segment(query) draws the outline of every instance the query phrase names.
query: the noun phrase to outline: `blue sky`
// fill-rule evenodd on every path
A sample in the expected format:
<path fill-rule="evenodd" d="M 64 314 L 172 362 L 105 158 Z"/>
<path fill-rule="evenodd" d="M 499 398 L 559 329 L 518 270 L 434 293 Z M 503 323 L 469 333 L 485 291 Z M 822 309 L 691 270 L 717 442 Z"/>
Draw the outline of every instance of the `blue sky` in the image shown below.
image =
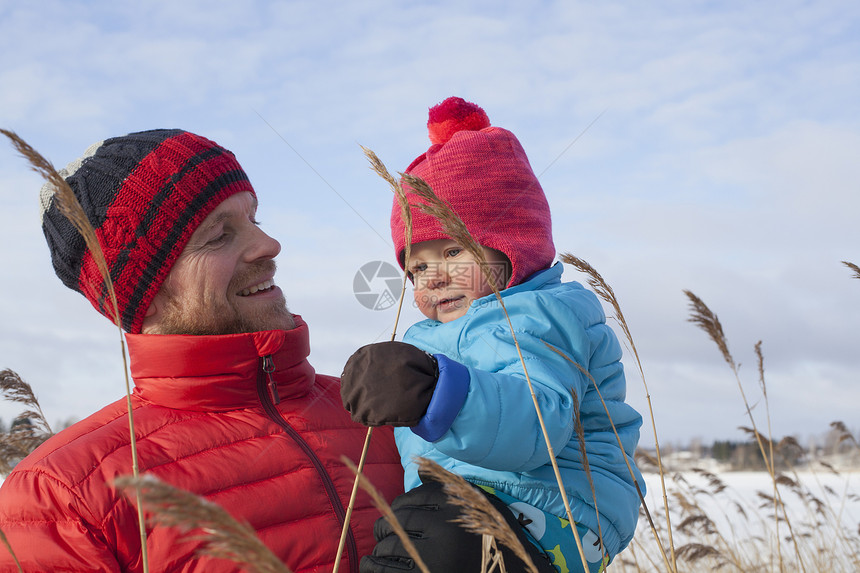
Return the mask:
<path fill-rule="evenodd" d="M 402 170 L 429 145 L 425 127 L 428 107 L 454 94 L 483 105 L 492 122 L 517 134 L 542 182 L 553 212 L 556 247 L 591 262 L 616 291 L 642 359 L 660 441 L 743 439 L 738 426 L 749 424 L 736 381 L 713 344 L 689 322 L 683 288 L 695 292 L 719 315 L 759 426 L 767 427 L 752 345 L 762 339 L 772 427 L 776 436 L 822 434 L 835 419 L 858 431 L 856 404 L 860 403 L 860 283 L 840 261 L 860 261 L 860 4 L 845 1 L 713 2 L 448 1 L 284 2 L 0 2 L 0 126 L 16 131 L 60 168 L 100 139 L 143 129 L 175 126 L 208 136 L 236 153 L 258 191 L 262 226 L 283 244 L 278 281 L 293 309 L 311 324 L 312 361 L 319 372 L 337 374 L 355 347 L 390 337 L 394 310 L 368 310 L 353 295 L 354 274 L 368 261 L 394 262 L 388 223 L 391 196 L 386 184 L 369 170 L 359 144 L 373 149 L 392 171 Z M 38 218 L 39 179 L 9 147 L 0 147 L 0 366 L 16 370 L 35 388 L 49 421 L 84 416 L 124 393 L 118 331 L 53 275 Z M 653 443 L 642 381 L 628 356 L 629 397 L 646 415 L 642 444 Z M 0 416 L 8 422 L 18 408 L 1 405 Z M 408 307 L 404 326 L 420 317 Z M 585 279 L 570 268 L 566 280 Z"/>

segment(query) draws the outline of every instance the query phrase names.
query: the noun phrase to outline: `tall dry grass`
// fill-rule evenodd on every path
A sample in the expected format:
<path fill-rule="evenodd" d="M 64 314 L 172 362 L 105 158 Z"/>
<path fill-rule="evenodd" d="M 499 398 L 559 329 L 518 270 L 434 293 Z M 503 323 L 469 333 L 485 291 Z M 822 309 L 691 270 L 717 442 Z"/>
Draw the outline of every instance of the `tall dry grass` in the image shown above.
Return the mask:
<path fill-rule="evenodd" d="M 628 323 L 625 318 L 619 301 L 612 288 L 595 268 L 585 261 L 569 253 L 564 253 L 559 256 L 561 261 L 572 266 L 587 277 L 586 281 L 598 297 L 608 304 L 613 312 L 611 316 L 621 329 L 624 340 L 631 351 L 643 384 L 648 408 L 648 416 L 650 420 L 655 444 L 655 462 L 659 472 L 664 508 L 668 507 L 667 492 L 665 483 L 659 439 L 651 399 L 643 366 Z M 666 571 L 677 571 L 677 562 L 671 524 L 671 519 L 668 508 L 665 512 L 666 526 L 666 536 L 669 542 L 670 556 L 666 555 L 665 546 L 649 510 L 640 485 L 628 462 L 628 469 L 639 495 L 642 509 L 662 558 Z M 613 423 L 613 431 L 621 448 L 621 442 Z M 582 370 L 590 378 L 589 372 Z M 600 390 L 595 385 L 598 395 Z M 601 395 L 601 401 L 606 408 Z M 607 416 L 611 419 L 607 409 Z"/>
<path fill-rule="evenodd" d="M 482 493 L 460 476 L 446 470 L 431 460 L 418 458 L 419 474 L 426 475 L 443 484 L 443 489 L 451 503 L 462 508 L 462 513 L 455 521 L 468 531 L 490 539 L 493 547 L 497 542 L 507 547 L 525 564 L 528 571 L 538 573 L 537 569 L 521 543 L 504 519 Z M 485 552 L 484 568 L 489 566 L 488 557 Z M 496 560 L 501 557 L 498 553 L 494 553 Z"/>
<path fill-rule="evenodd" d="M 389 184 L 401 211 L 401 216 L 405 225 L 405 248 L 404 267 L 409 268 L 412 238 L 412 220 L 411 209 L 403 189 L 399 181 L 393 177 L 379 158 L 373 151 L 361 145 L 373 171 Z M 337 573 L 340 565 L 341 557 L 345 544 L 358 489 L 362 479 L 362 474 L 373 433 L 373 427 L 368 427 L 357 467 L 355 469 L 356 476 L 348 503 L 332 573 Z M 408 274 L 404 272 L 394 323 L 390 340 L 395 341 L 407 286 Z M 411 543 L 407 546 L 419 563 L 423 563 Z"/>
<path fill-rule="evenodd" d="M 197 495 L 174 487 L 148 474 L 140 477 L 120 476 L 114 482 L 119 489 L 124 490 L 131 496 L 139 497 L 144 508 L 148 510 L 148 524 L 176 528 L 184 533 L 183 539 L 203 541 L 197 555 L 227 560 L 242 566 L 242 570 L 260 573 L 290 573 L 290 569 L 261 541 L 252 527 L 233 518 L 227 511 Z"/>
<path fill-rule="evenodd" d="M 53 434 L 52 430 L 43 413 L 31 386 L 27 383 L 15 372 L 9 369 L 3 369 L 0 373 L 0 395 L 4 400 L 24 405 L 26 409 L 14 418 L 8 432 L 0 433 L 0 474 L 8 474 L 14 466 Z"/>
<path fill-rule="evenodd" d="M 678 559 L 691 571 L 724 569 L 740 571 L 860 571 L 860 530 L 851 531 L 846 525 L 842 509 L 847 501 L 859 498 L 849 490 L 850 476 L 845 476 L 842 493 L 828 487 L 819 488 L 825 495 L 817 494 L 807 484 L 810 478 L 818 483 L 822 470 L 842 477 L 834 467 L 823 462 L 811 463 L 808 471 L 812 477 L 803 479 L 791 465 L 780 463 L 781 458 L 794 459 L 801 448 L 794 437 L 775 439 L 770 432 L 770 412 L 761 341 L 754 345 L 758 366 L 759 395 L 756 401 L 764 404 L 767 434 L 761 432 L 728 342 L 718 317 L 701 299 L 689 291 L 685 291 L 691 310 L 690 320 L 708 335 L 729 367 L 735 379 L 751 425 L 740 428 L 756 445 L 771 484 L 770 490 L 756 492 L 756 500 L 745 499 L 724 482 L 728 477 L 695 467 L 691 474 L 700 479 L 693 481 L 688 474 L 674 473 L 670 475 L 672 502 L 666 506 L 677 525 L 674 530 L 684 541 L 677 550 Z M 619 561 L 621 571 L 641 571 L 655 566 L 654 551 L 646 539 L 638 537 Z M 840 432 L 839 442 L 850 442 L 854 454 L 860 456 L 855 438 L 841 422 L 833 422 L 833 428 Z M 657 471 L 657 461 L 640 451 L 639 459 L 640 467 Z M 803 511 L 790 511 L 785 496 L 792 496 Z"/>
<path fill-rule="evenodd" d="M 773 484 L 774 527 L 778 539 L 781 521 L 777 515 L 782 509 L 782 516 L 789 531 L 795 553 L 800 557 L 798 544 L 792 530 L 791 521 L 784 509 L 778 484 L 778 478 L 774 464 L 774 452 L 771 439 L 761 434 L 741 380 L 738 366 L 729 350 L 727 340 L 718 317 L 702 300 L 689 290 L 683 291 L 688 298 L 691 311 L 689 321 L 695 324 L 708 335 L 718 348 L 723 358 L 729 366 L 734 376 L 749 419 L 752 426 L 751 431 L 758 445 Z M 764 379 L 763 356 L 761 352 L 761 341 L 755 347 L 758 360 L 762 398 L 766 405 L 768 427 L 770 426 L 769 407 Z M 782 572 L 783 566 L 782 543 L 776 543 L 778 561 Z M 801 557 L 798 563 L 802 571 L 806 571 L 805 564 Z"/>
<path fill-rule="evenodd" d="M 790 468 L 779 472 L 776 479 L 782 498 L 790 498 L 786 511 L 794 532 L 777 534 L 775 521 L 784 517 L 774 511 L 774 498 L 769 488 L 756 489 L 752 496 L 747 488 L 729 484 L 737 474 L 733 472 L 715 472 L 700 468 L 669 474 L 670 507 L 679 544 L 678 553 L 681 571 L 721 570 L 738 571 L 828 571 L 849 573 L 860 570 L 860 534 L 848 525 L 843 511 L 846 502 L 859 500 L 850 490 L 850 482 L 857 476 L 842 472 L 824 461 L 812 461 L 802 473 Z M 647 536 L 637 535 L 629 549 L 620 556 L 615 565 L 619 572 L 648 571 L 654 569 L 656 553 Z M 841 489 L 825 484 L 825 477 L 838 478 Z M 776 453 L 789 442 L 782 440 L 774 444 Z M 649 469 L 645 454 L 639 460 L 642 467 Z"/>
<path fill-rule="evenodd" d="M 410 536 L 398 521 L 393 511 L 382 495 L 349 459 L 344 456 L 341 461 L 356 475 L 356 481 L 370 496 L 372 501 L 382 515 L 392 528 L 407 552 L 414 561 L 416 566 L 423 573 L 430 573 L 429 570 L 412 542 Z"/>

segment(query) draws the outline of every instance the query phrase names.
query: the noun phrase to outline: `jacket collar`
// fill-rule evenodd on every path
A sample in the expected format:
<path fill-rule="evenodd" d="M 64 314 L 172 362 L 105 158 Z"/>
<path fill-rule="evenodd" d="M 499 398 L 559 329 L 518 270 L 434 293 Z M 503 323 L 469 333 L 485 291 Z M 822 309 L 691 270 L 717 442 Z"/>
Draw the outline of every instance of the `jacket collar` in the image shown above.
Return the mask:
<path fill-rule="evenodd" d="M 564 269 L 562 262 L 557 262 L 549 268 L 536 272 L 520 283 L 501 291 L 502 297 L 524 291 L 529 291 L 538 290 L 554 283 L 559 285 Z M 495 294 L 492 294 L 487 297 L 495 299 Z"/>
<path fill-rule="evenodd" d="M 308 328 L 300 316 L 294 315 L 296 327 L 290 331 L 278 330 L 214 336 L 126 334 L 131 374 L 135 384 L 134 393 L 144 400 L 170 408 L 192 410 L 228 410 L 255 406 L 260 404 L 257 388 L 258 378 L 267 376 L 262 369 L 263 357 L 271 357 L 274 367 L 272 378 L 276 383 L 280 400 L 294 399 L 306 395 L 313 386 L 315 373 L 307 358 L 310 352 Z"/>

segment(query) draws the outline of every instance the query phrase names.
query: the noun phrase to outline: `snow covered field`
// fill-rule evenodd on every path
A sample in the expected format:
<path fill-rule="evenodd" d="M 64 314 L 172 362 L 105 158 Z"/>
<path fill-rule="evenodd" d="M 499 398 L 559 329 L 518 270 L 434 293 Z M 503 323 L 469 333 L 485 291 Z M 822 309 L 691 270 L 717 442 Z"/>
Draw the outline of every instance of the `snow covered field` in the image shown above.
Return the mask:
<path fill-rule="evenodd" d="M 777 570 L 777 554 L 791 564 L 797 550 L 803 555 L 807 570 L 817 570 L 824 566 L 827 570 L 837 572 L 856 570 L 860 547 L 860 470 L 834 471 L 823 467 L 816 471 L 805 471 L 785 475 L 788 479 L 780 485 L 780 495 L 788 514 L 791 531 L 783 518 L 779 526 L 780 548 L 776 547 L 776 529 L 773 517 L 773 484 L 768 474 L 763 472 L 725 472 L 715 473 L 684 471 L 667 475 L 666 480 L 675 550 L 691 544 L 712 547 L 723 555 L 730 555 L 742 564 L 724 570 Z M 609 568 L 616 573 L 665 570 L 659 550 L 646 518 L 642 516 L 633 543 Z M 667 553 L 668 547 L 665 514 L 659 474 L 645 473 L 647 505 Z M 691 561 L 678 557 L 679 571 L 710 570 L 718 561 Z M 799 540 L 796 546 L 792 539 Z"/>
<path fill-rule="evenodd" d="M 686 471 L 666 477 L 673 536 L 676 549 L 686 545 L 698 544 L 702 548 L 712 548 L 725 556 L 730 555 L 745 564 L 741 570 L 771 570 L 777 555 L 790 562 L 799 551 L 807 567 L 824 563 L 829 571 L 854 571 L 857 564 L 860 517 L 860 471 L 837 471 L 822 467 L 818 470 L 784 474 L 786 479 L 780 480 L 779 493 L 789 519 L 780 519 L 778 534 L 774 517 L 773 482 L 766 472 L 724 472 L 714 474 Z M 652 570 L 661 558 L 647 520 L 642 517 L 631 549 L 622 555 L 624 563 L 617 561 L 616 571 Z M 645 474 L 648 491 L 646 499 L 664 546 L 668 548 L 665 514 L 659 474 Z M 681 570 L 698 570 L 694 563 L 687 561 Z M 628 568 L 634 557 L 638 566 Z"/>
<path fill-rule="evenodd" d="M 674 479 L 670 477 L 665 478 L 669 492 L 683 490 L 678 484 L 682 480 L 694 488 L 709 492 L 698 496 L 706 513 L 712 517 L 729 512 L 725 502 L 736 503 L 745 508 L 758 508 L 766 501 L 758 494 L 773 495 L 773 483 L 767 472 L 723 472 L 714 475 L 726 487 L 720 492 L 715 492 L 720 487 L 705 475 L 690 471 L 686 471 L 676 475 L 681 477 Z M 817 471 L 804 471 L 785 475 L 799 484 L 800 488 L 821 501 L 829 509 L 841 516 L 843 523 L 856 529 L 860 520 L 860 470 L 835 473 L 823 468 Z M 806 496 L 797 495 L 795 487 L 779 486 L 790 516 L 804 517 L 815 504 Z M 648 490 L 646 497 L 650 506 L 654 508 L 663 507 L 659 474 L 644 474 Z"/>

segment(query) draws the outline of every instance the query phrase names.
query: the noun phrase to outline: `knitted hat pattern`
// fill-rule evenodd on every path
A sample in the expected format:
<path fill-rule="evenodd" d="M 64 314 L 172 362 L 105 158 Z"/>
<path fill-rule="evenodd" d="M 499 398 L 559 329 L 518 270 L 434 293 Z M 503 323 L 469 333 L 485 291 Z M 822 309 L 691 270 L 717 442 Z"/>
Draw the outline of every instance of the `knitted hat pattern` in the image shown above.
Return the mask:
<path fill-rule="evenodd" d="M 133 133 L 98 142 L 60 172 L 73 191 L 94 229 L 108 266 L 118 301 L 121 325 L 128 332 L 139 334 L 147 309 L 196 228 L 226 198 L 237 193 L 254 191 L 246 175 L 232 153 L 206 138 L 179 129 L 160 129 Z M 100 313 L 113 321 L 113 311 L 104 280 L 83 238 L 54 204 L 54 187 L 47 183 L 40 192 L 42 224 L 56 274 L 66 286 L 83 294 Z"/>
<path fill-rule="evenodd" d="M 555 256 L 549 207 L 543 191 L 517 138 L 508 130 L 491 125 L 488 116 L 481 107 L 457 97 L 452 97 L 429 109 L 428 134 L 433 145 L 409 165 L 405 172 L 421 178 L 431 186 L 436 195 L 446 202 L 462 220 L 477 244 L 503 252 L 512 263 L 512 275 L 507 287 L 521 283 L 532 274 L 549 267 Z M 412 243 L 448 238 L 436 218 L 412 207 Z M 404 224 L 399 206 L 395 198 L 391 215 L 391 229 L 397 257 L 402 268 L 405 246 Z M 404 183 L 409 204 L 424 202 Z"/>

